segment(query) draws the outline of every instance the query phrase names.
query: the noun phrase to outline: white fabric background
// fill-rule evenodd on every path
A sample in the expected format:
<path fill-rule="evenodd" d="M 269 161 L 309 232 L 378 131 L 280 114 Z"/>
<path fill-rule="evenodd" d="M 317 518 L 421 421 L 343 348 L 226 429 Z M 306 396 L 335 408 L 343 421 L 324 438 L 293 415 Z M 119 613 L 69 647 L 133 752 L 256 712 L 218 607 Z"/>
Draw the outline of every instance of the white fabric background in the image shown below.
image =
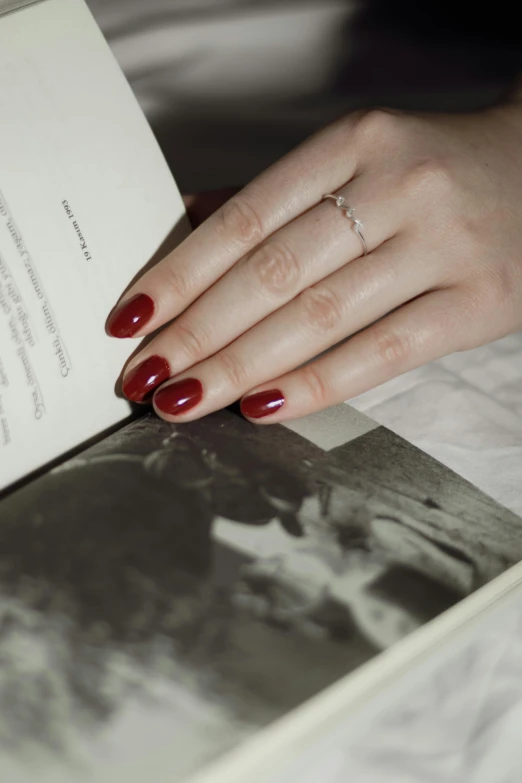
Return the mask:
<path fill-rule="evenodd" d="M 271 2 L 228 0 L 90 0 L 91 6 L 153 124 L 182 188 L 193 191 L 243 182 L 340 110 L 361 103 L 361 83 L 370 97 L 401 104 L 469 106 L 487 101 L 502 88 L 501 67 L 491 53 L 491 68 L 474 69 L 473 51 L 457 44 L 441 48 L 405 35 L 399 40 L 399 57 L 393 57 L 393 36 L 381 31 L 378 45 L 389 55 L 384 67 L 351 71 L 350 89 L 341 90 L 334 76 L 346 60 L 347 47 L 359 52 L 361 29 L 349 32 L 355 4 L 338 0 Z M 336 750 L 319 738 L 311 780 L 332 783 L 349 780 L 359 783 L 461 782 L 472 783 L 513 783 L 522 779 L 522 752 L 519 739 L 522 714 L 522 597 L 509 608 L 492 614 L 464 650 L 434 664 L 421 689 L 406 684 L 363 742 L 356 742 L 353 726 L 338 734 Z M 522 515 L 522 335 L 516 335 L 475 351 L 451 356 L 397 379 L 353 401 L 354 405 L 448 465 L 510 508 Z M 413 718 L 401 726 L 392 717 L 405 703 L 410 705 Z M 438 84 L 427 78 L 428 89 L 417 76 L 422 71 L 441 76 Z M 396 73 L 395 83 L 387 77 L 390 69 Z"/>

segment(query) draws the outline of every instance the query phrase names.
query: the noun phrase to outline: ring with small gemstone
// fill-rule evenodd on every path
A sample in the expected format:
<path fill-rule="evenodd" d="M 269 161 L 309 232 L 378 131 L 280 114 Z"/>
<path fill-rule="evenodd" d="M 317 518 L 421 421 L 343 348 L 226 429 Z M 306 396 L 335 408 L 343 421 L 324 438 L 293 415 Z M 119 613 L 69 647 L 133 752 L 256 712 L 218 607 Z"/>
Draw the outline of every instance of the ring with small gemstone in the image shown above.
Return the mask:
<path fill-rule="evenodd" d="M 353 229 L 357 234 L 363 246 L 363 255 L 368 255 L 368 250 L 367 245 L 361 229 L 362 229 L 363 225 L 355 216 L 355 212 L 354 208 L 347 205 L 344 197 L 332 194 L 328 194 L 323 197 L 323 200 L 329 199 L 334 200 L 337 207 L 341 209 L 352 223 Z"/>

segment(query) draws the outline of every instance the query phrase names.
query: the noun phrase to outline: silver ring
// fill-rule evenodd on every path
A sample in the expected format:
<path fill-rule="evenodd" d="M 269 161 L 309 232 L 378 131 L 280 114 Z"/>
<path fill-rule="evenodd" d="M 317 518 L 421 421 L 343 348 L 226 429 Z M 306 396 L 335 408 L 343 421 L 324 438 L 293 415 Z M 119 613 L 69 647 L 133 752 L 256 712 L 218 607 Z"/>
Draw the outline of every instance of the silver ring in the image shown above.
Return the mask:
<path fill-rule="evenodd" d="M 354 231 L 356 232 L 363 246 L 363 255 L 368 255 L 368 250 L 367 245 L 361 229 L 362 229 L 363 225 L 354 215 L 355 211 L 354 208 L 347 205 L 343 196 L 337 196 L 333 194 L 328 194 L 323 197 L 323 200 L 330 199 L 334 200 L 337 207 L 341 209 L 352 223 Z"/>

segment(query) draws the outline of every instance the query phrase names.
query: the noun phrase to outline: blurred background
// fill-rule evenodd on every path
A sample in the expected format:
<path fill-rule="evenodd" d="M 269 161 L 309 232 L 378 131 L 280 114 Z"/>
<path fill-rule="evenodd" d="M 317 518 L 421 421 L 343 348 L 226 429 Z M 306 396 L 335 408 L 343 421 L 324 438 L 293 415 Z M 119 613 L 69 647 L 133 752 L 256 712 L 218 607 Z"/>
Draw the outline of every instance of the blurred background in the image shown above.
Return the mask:
<path fill-rule="evenodd" d="M 154 129 L 181 189 L 187 193 L 243 184 L 319 127 L 348 110 L 364 106 L 385 105 L 409 109 L 472 110 L 499 98 L 522 67 L 516 3 L 500 0 L 488 6 L 475 2 L 385 0 L 87 0 L 110 43 Z"/>

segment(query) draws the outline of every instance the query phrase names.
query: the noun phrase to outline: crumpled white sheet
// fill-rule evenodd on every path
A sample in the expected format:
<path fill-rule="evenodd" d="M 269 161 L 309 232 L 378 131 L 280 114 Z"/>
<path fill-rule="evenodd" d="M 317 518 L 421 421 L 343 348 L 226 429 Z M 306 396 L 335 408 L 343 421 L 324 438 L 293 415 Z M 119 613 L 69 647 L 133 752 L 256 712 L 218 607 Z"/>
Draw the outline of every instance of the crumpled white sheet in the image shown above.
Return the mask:
<path fill-rule="evenodd" d="M 512 510 L 522 515 L 522 334 L 517 334 L 472 351 L 452 355 L 393 380 L 351 401 L 352 405 L 404 437 L 460 474 Z"/>
<path fill-rule="evenodd" d="M 351 13 L 352 2 L 324 0 L 315 4 L 302 0 L 289 0 L 264 7 L 264 2 L 233 0 L 89 0 L 143 106 L 153 121 L 170 120 L 176 144 L 185 138 L 189 146 L 182 151 L 194 170 L 194 188 L 229 185 L 242 166 L 247 175 L 280 151 L 280 138 L 290 139 L 300 123 L 308 132 L 321 114 L 326 120 L 331 112 L 324 97 L 330 85 L 338 51 L 338 31 Z M 487 613 L 478 630 L 460 650 L 436 651 L 420 682 L 415 671 L 397 683 L 395 695 L 384 694 L 372 717 L 340 725 L 336 735 L 311 741 L 307 765 L 298 764 L 284 781 L 339 783 L 518 783 L 522 778 L 522 590 L 515 599 Z M 513 510 L 522 513 L 522 335 L 514 335 L 485 348 L 448 357 L 388 383 L 352 401 L 356 407 L 425 450 Z M 197 124 L 209 121 L 207 108 L 249 128 L 227 144 L 229 129 L 219 138 L 197 132 Z M 188 130 L 184 137 L 174 132 L 181 119 Z M 332 94 L 333 113 L 340 100 Z M 304 107 L 314 106 L 312 118 Z"/>

